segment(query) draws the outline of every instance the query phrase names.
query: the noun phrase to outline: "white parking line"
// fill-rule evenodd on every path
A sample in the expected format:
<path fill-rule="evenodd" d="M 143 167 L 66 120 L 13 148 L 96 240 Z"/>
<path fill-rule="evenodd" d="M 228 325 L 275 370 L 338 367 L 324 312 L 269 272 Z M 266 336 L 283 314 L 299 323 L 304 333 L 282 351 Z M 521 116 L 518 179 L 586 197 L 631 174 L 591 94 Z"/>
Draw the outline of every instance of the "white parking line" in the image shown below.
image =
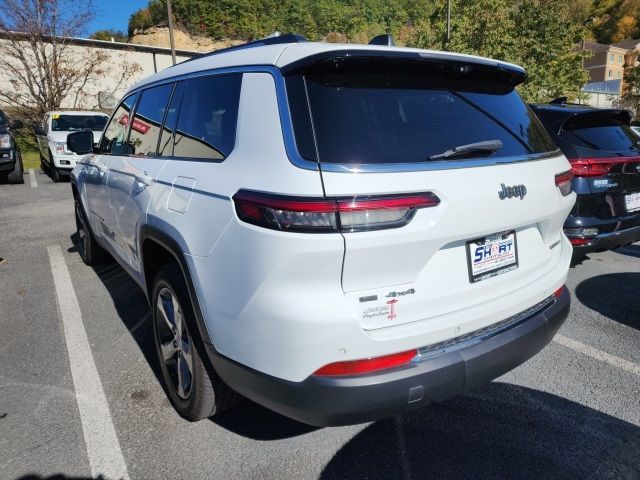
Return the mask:
<path fill-rule="evenodd" d="M 93 477 L 101 475 L 110 479 L 129 479 L 126 464 L 118 440 L 102 385 L 94 362 L 89 342 L 83 324 L 79 306 L 61 248 L 57 245 L 47 247 L 59 307 L 62 319 L 70 364 L 88 457 Z"/>
<path fill-rule="evenodd" d="M 32 188 L 38 187 L 37 186 L 37 181 L 35 175 L 34 169 L 29 169 L 30 183 Z"/>
<path fill-rule="evenodd" d="M 554 341 L 564 346 L 595 359 L 606 363 L 636 375 L 640 376 L 640 365 L 613 355 L 559 334 L 554 337 Z"/>

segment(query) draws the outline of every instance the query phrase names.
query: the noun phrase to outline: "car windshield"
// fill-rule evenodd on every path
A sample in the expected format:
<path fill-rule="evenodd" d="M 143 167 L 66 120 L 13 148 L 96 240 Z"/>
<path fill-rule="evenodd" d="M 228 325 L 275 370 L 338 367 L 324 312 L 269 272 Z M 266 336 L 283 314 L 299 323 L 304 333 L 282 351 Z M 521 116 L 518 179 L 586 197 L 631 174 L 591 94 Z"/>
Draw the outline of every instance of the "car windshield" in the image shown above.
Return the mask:
<path fill-rule="evenodd" d="M 374 71 L 368 70 L 338 72 L 326 71 L 307 72 L 300 84 L 307 94 L 308 101 L 296 92 L 296 79 L 287 82 L 297 146 L 302 157 L 323 163 L 358 164 L 389 163 L 408 163 L 440 160 L 440 154 L 456 147 L 490 141 L 494 141 L 498 148 L 472 151 L 452 157 L 450 162 L 461 158 L 521 156 L 551 151 L 556 149 L 543 127 L 512 86 L 494 86 L 485 81 L 459 81 L 433 72 L 407 68 L 381 70 L 378 64 Z M 304 117 L 312 119 L 305 128 Z"/>
<path fill-rule="evenodd" d="M 52 117 L 52 131 L 76 131 L 85 130 L 102 131 L 106 124 L 108 117 L 101 115 L 76 115 L 54 114 Z"/>

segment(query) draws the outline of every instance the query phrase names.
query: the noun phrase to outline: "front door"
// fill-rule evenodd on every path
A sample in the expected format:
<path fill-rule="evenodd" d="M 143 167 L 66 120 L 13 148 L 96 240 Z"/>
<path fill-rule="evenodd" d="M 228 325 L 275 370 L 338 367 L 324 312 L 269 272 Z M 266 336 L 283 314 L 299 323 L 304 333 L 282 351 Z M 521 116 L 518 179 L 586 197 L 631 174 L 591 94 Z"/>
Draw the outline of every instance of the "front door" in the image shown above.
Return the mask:
<path fill-rule="evenodd" d="M 146 215 L 149 202 L 160 193 L 160 187 L 155 181 L 167 160 L 157 154 L 159 140 L 166 111 L 174 89 L 174 84 L 170 83 L 145 90 L 142 94 L 129 125 L 129 134 L 127 144 L 129 148 L 128 154 L 111 157 L 108 184 L 109 207 L 114 217 L 114 225 L 116 236 L 115 248 L 119 256 L 139 279 L 142 279 L 142 273 L 140 253 L 140 233 L 143 225 L 147 223 Z"/>
<path fill-rule="evenodd" d="M 106 242 L 111 248 L 115 250 L 116 234 L 114 226 L 115 219 L 112 211 L 109 207 L 109 199 L 107 189 L 107 184 L 111 165 L 118 156 L 125 154 L 128 148 L 126 142 L 129 125 L 129 114 L 135 104 L 138 94 L 133 94 L 124 99 L 115 111 L 100 140 L 99 152 L 94 155 L 90 155 L 83 161 L 84 165 L 80 174 L 83 178 L 83 183 L 85 190 L 85 210 L 94 233 Z"/>

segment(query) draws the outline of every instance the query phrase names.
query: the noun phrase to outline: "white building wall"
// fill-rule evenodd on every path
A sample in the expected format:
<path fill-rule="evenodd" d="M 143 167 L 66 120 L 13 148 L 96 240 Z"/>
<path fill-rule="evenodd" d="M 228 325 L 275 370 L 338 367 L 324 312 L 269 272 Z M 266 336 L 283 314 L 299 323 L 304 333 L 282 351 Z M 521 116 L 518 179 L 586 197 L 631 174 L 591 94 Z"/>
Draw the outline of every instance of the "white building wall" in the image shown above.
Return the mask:
<path fill-rule="evenodd" d="M 65 46 L 65 54 L 72 56 L 72 60 L 79 62 L 88 55 L 100 55 L 106 58 L 98 67 L 96 75 L 83 87 L 80 95 L 76 96 L 79 86 L 75 86 L 63 101 L 61 107 L 65 109 L 107 109 L 114 108 L 114 103 L 120 99 L 123 93 L 139 80 L 171 66 L 171 50 L 137 45 L 77 39 L 73 44 Z M 4 69 L 0 69 L 0 88 L 17 92 L 24 87 Z M 180 52 L 175 61 L 180 62 L 188 59 L 198 52 Z M 0 37 L 0 52 L 2 49 L 1 43 L 9 41 Z M 25 46 L 25 53 L 30 50 Z"/>

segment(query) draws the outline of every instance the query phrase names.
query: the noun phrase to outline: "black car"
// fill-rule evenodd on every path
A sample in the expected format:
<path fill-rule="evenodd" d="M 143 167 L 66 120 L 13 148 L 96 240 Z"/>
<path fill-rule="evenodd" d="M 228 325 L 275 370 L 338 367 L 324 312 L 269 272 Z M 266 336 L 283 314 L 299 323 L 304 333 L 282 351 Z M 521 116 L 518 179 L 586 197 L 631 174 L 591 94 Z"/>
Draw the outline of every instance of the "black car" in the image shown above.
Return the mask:
<path fill-rule="evenodd" d="M 620 109 L 599 109 L 588 106 L 552 102 L 548 104 L 535 104 L 531 106 L 559 147 L 571 163 L 574 176 L 572 186 L 577 195 L 577 201 L 564 226 L 564 230 L 574 247 L 574 253 L 581 254 L 612 249 L 640 240 L 640 136 L 629 127 L 632 115 L 629 111 Z"/>
<path fill-rule="evenodd" d="M 7 117 L 4 112 L 0 110 L 0 181 L 7 181 L 10 183 L 24 183 L 23 174 L 23 167 L 21 155 L 11 130 L 22 128 L 22 122 L 18 121 L 10 121 Z"/>

